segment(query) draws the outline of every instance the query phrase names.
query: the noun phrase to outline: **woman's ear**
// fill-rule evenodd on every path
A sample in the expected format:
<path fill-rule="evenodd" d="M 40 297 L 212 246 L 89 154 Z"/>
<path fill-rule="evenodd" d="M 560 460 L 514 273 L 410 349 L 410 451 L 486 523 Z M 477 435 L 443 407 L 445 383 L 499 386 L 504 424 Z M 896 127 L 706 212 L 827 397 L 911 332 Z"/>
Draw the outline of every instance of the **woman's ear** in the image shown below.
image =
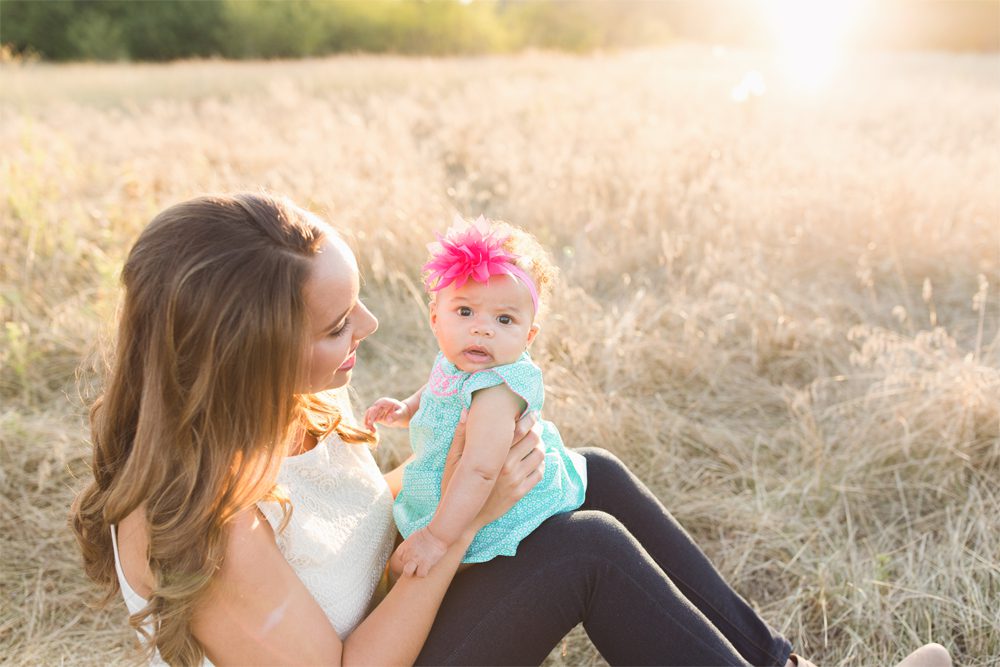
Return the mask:
<path fill-rule="evenodd" d="M 534 323 L 529 330 L 527 340 L 527 346 L 530 346 L 537 335 L 540 329 L 540 324 Z"/>

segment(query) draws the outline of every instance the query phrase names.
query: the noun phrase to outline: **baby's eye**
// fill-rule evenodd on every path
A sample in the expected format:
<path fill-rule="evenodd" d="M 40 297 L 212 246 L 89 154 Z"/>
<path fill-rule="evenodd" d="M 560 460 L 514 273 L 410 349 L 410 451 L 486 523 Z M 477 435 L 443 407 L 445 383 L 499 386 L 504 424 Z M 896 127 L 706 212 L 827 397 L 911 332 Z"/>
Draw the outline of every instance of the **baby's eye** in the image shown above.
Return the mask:
<path fill-rule="evenodd" d="M 468 307 L 462 306 L 457 309 L 458 314 L 462 317 L 467 317 L 472 315 L 472 310 Z"/>
<path fill-rule="evenodd" d="M 497 317 L 498 322 L 503 325 L 508 325 L 513 323 L 514 321 L 513 317 L 509 315 L 504 314 Z"/>

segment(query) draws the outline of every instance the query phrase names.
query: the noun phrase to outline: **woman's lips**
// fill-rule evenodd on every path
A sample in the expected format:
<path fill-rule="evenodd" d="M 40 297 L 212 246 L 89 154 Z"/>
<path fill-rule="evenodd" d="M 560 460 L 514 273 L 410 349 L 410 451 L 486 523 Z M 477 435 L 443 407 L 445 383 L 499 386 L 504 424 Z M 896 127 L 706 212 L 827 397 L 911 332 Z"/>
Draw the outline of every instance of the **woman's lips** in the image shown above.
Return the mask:
<path fill-rule="evenodd" d="M 352 353 L 338 369 L 338 371 L 344 371 L 349 370 L 353 368 L 356 362 L 356 353 Z"/>

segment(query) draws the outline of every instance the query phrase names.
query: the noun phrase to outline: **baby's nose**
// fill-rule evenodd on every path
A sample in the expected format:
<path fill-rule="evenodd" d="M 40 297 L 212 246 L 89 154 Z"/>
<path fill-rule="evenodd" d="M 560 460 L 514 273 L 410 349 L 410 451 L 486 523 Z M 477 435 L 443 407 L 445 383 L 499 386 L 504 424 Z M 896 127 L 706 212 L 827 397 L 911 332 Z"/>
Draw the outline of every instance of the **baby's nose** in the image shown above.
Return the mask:
<path fill-rule="evenodd" d="M 492 328 L 485 324 L 481 323 L 476 323 L 472 325 L 471 332 L 474 335 L 489 337 L 493 337 L 493 332 Z"/>

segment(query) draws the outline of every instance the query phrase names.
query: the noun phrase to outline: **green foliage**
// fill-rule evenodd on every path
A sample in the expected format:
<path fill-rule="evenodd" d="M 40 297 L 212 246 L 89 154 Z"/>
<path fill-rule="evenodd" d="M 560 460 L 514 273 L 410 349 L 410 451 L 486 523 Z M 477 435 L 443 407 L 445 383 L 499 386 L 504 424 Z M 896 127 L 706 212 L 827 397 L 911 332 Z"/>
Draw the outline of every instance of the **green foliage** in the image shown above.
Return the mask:
<path fill-rule="evenodd" d="M 601 46 L 602 29 L 594 20 L 599 10 L 596 6 L 579 3 L 544 3 L 522 2 L 509 9 L 508 23 L 522 35 L 523 42 L 528 46 L 558 48 L 573 51 L 585 51 Z"/>
<path fill-rule="evenodd" d="M 209 56 L 219 52 L 217 33 L 223 20 L 223 4 L 214 0 L 0 0 L 0 42 L 12 45 L 16 52 L 31 50 L 50 60 L 115 60 L 119 59 L 162 60 L 196 56 Z"/>
<path fill-rule="evenodd" d="M 104 60 L 127 58 L 138 60 L 161 60 L 218 55 L 235 58 L 289 58 L 358 51 L 440 55 L 503 52 L 522 47 L 551 48 L 575 51 L 646 41 L 651 34 L 659 38 L 666 34 L 662 21 L 650 20 L 659 4 L 625 0 L 621 2 L 564 2 L 549 0 L 514 2 L 483 0 L 464 4 L 455 0 L 142 0 L 0 0 L 0 42 L 12 45 L 15 51 L 32 50 L 51 60 L 85 59 Z"/>
<path fill-rule="evenodd" d="M 274 2 L 270 0 L 235 0 L 222 5 L 226 21 L 221 28 L 221 43 L 223 55 L 236 58 L 259 57 L 298 57 L 313 54 L 322 42 L 327 18 L 320 4 L 311 0 L 290 0 L 286 2 Z"/>
<path fill-rule="evenodd" d="M 14 46 L 14 51 L 21 52 L 31 49 L 48 58 L 56 60 L 64 60 L 80 56 L 78 46 L 74 44 L 68 32 L 67 25 L 81 18 L 78 13 L 79 8 L 74 0 L 52 0 L 48 2 L 30 2 L 22 0 L 0 0 L 0 42 Z"/>
<path fill-rule="evenodd" d="M 425 2 L 410 0 L 390 0 L 381 2 L 310 0 L 290 0 L 283 2 L 268 0 L 228 0 L 225 5 L 225 24 L 220 42 L 223 55 L 230 57 L 292 57 L 354 51 L 434 54 L 477 53 L 505 50 L 509 40 L 495 14 L 493 4 L 482 2 L 467 7 L 455 2 Z"/>
<path fill-rule="evenodd" d="M 129 54 L 129 49 L 125 39 L 123 22 L 114 20 L 106 14 L 94 12 L 88 12 L 66 26 L 66 37 L 78 55 L 84 59 L 105 61 L 126 59 Z"/>
<path fill-rule="evenodd" d="M 122 19 L 126 30 L 128 50 L 130 57 L 141 60 L 163 60 L 187 57 L 203 57 L 219 54 L 220 48 L 218 34 L 224 23 L 224 8 L 219 2 L 200 0 L 144 0 L 124 3 L 127 9 Z"/>

